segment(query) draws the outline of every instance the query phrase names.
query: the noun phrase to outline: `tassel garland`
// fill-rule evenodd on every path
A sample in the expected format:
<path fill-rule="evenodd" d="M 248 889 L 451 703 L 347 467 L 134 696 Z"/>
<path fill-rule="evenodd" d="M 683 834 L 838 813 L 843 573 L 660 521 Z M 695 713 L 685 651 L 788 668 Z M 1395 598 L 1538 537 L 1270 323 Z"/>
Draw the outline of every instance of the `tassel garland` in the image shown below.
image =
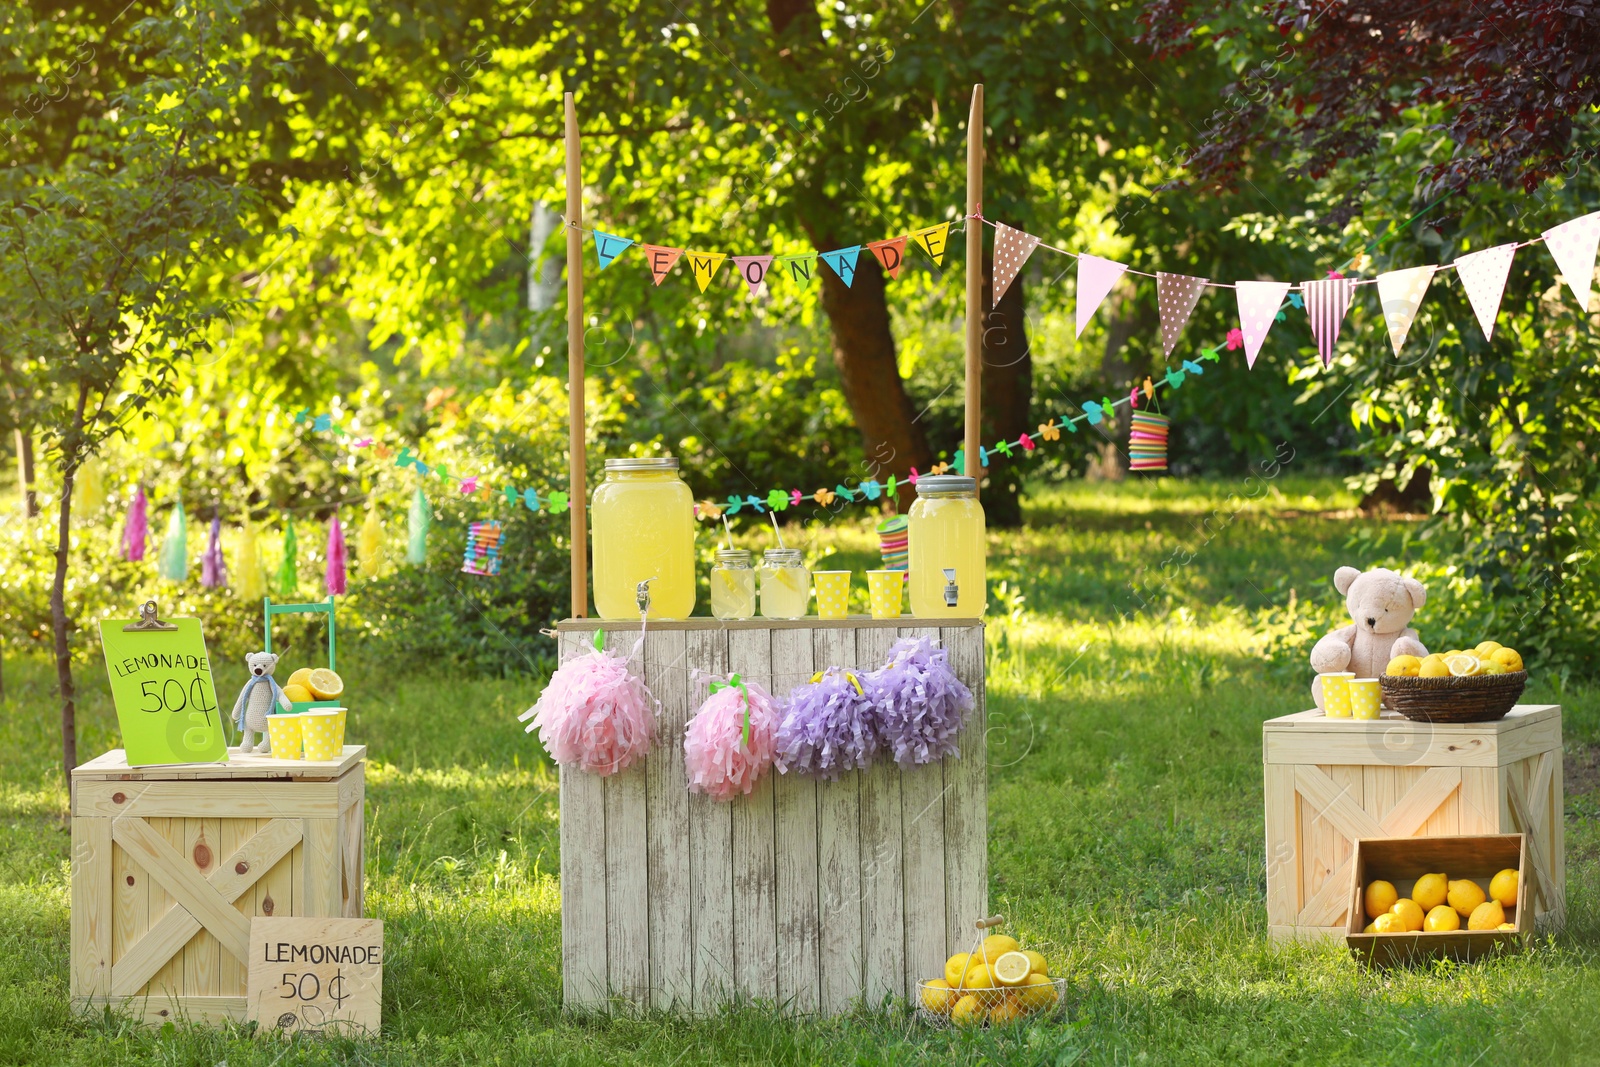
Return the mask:
<path fill-rule="evenodd" d="M 812 682 L 797 687 L 789 694 L 789 707 L 778 729 L 775 762 L 781 773 L 796 773 L 835 781 L 842 773 L 867 767 L 879 750 L 880 742 L 874 720 L 871 676 L 831 667 L 813 677 Z"/>
<path fill-rule="evenodd" d="M 219 588 L 225 586 L 227 581 L 227 572 L 220 541 L 221 524 L 219 516 L 214 516 L 211 522 L 208 544 L 201 558 L 201 585 L 206 588 Z"/>
<path fill-rule="evenodd" d="M 654 737 L 656 700 L 641 680 L 628 669 L 629 656 L 597 650 L 574 657 L 556 670 L 536 704 L 518 717 L 527 723 L 526 732 L 537 730 L 547 752 L 560 766 L 573 766 L 601 776 L 610 776 L 644 758 Z"/>
<path fill-rule="evenodd" d="M 160 577 L 174 581 L 184 581 L 187 577 L 187 527 L 186 516 L 180 499 L 175 505 L 170 517 L 167 533 L 161 547 L 158 562 L 158 573 Z"/>
<path fill-rule="evenodd" d="M 329 595 L 343 595 L 347 589 L 346 572 L 346 548 L 341 523 L 336 512 L 330 521 L 327 545 L 327 556 L 325 572 L 325 588 Z"/>
<path fill-rule="evenodd" d="M 384 559 L 384 532 L 379 516 L 378 510 L 375 506 L 369 509 L 358 536 L 359 572 L 363 578 L 371 579 L 377 577 L 382 567 Z"/>
<path fill-rule="evenodd" d="M 247 602 L 260 601 L 266 596 L 265 580 L 258 547 L 257 533 L 254 523 L 247 520 L 242 526 L 236 568 L 238 573 L 236 589 L 239 598 Z"/>
<path fill-rule="evenodd" d="M 423 491 L 419 486 L 415 491 L 410 507 L 407 556 L 408 564 L 423 564 L 426 559 L 427 538 L 431 520 L 431 508 Z"/>
<path fill-rule="evenodd" d="M 902 768 L 937 762 L 947 756 L 959 756 L 956 736 L 974 702 L 972 694 L 950 668 L 948 652 L 926 637 L 902 638 L 891 648 L 888 666 L 874 673 L 872 689 L 882 742 Z"/>
<path fill-rule="evenodd" d="M 97 514 L 106 502 L 102 463 L 95 457 L 89 457 L 80 466 L 76 476 L 74 487 L 75 508 L 81 516 L 88 517 Z"/>
<path fill-rule="evenodd" d="M 773 765 L 775 754 L 775 735 L 782 713 L 777 701 L 762 686 L 742 681 L 736 673 L 728 682 L 713 682 L 710 695 L 687 725 L 684 742 L 685 767 L 690 791 L 703 793 L 719 801 L 731 800 L 735 795 L 750 795 L 759 777 Z"/>
<path fill-rule="evenodd" d="M 278 589 L 281 596 L 292 597 L 297 594 L 298 582 L 297 540 L 292 519 L 286 519 L 283 547 L 283 556 L 278 575 Z"/>
<path fill-rule="evenodd" d="M 147 499 L 141 486 L 136 486 L 135 491 L 130 503 L 123 534 L 123 558 L 130 562 L 138 562 L 144 560 L 148 535 Z"/>

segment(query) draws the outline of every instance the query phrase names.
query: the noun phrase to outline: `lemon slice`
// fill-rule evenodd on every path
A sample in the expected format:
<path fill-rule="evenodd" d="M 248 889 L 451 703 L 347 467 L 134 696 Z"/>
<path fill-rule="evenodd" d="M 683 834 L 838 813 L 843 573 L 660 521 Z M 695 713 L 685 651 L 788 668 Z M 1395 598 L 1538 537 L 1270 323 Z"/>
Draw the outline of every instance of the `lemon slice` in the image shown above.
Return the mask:
<path fill-rule="evenodd" d="M 308 680 L 308 688 L 318 700 L 327 700 L 336 699 L 341 696 L 344 690 L 344 684 L 340 676 L 330 669 L 324 668 L 318 668 L 311 671 Z"/>
<path fill-rule="evenodd" d="M 1475 655 L 1468 653 L 1463 653 L 1446 659 L 1446 665 L 1453 677 L 1468 677 L 1478 675 L 1481 670 L 1481 663 Z"/>
<path fill-rule="evenodd" d="M 1009 987 L 1024 984 L 1032 970 L 1032 963 L 1027 956 L 1019 951 L 1008 951 L 998 957 L 991 966 L 994 978 L 1001 985 Z"/>

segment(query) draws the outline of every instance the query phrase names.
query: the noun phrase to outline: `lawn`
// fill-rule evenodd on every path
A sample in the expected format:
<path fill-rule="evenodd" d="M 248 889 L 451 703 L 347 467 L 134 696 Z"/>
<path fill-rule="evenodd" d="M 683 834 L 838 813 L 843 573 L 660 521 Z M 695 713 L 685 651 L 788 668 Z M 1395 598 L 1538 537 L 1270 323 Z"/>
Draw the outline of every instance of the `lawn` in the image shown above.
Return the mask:
<path fill-rule="evenodd" d="M 1527 698 L 1566 705 L 1568 929 L 1519 955 L 1474 965 L 1375 973 L 1355 967 L 1342 945 L 1277 945 L 1266 940 L 1260 722 L 1306 706 L 1307 668 L 1263 658 L 1292 618 L 1318 617 L 1338 604 L 1330 579 L 1336 565 L 1396 563 L 1412 526 L 1355 518 L 1352 496 L 1333 482 L 1283 476 L 1272 482 L 1138 482 L 1112 488 L 1074 483 L 1035 495 L 1026 529 L 992 535 L 989 657 L 991 901 L 1072 985 L 1065 1019 L 999 1034 L 928 1032 L 899 1010 L 866 1010 L 836 1020 L 790 1021 L 757 1004 L 690 1024 L 670 1017 L 572 1019 L 560 1013 L 557 779 L 514 717 L 537 696 L 540 681 L 424 676 L 348 654 L 353 738 L 368 744 L 368 912 L 387 921 L 388 951 L 382 1040 L 281 1043 L 182 1025 L 153 1032 L 114 1017 L 76 1018 L 67 1004 L 68 837 L 47 664 L 7 660 L 0 777 L 0 1063 L 302 1064 L 757 1063 L 1383 1063 L 1498 1064 L 1600 1062 L 1593 1022 L 1600 1014 L 1600 839 L 1593 753 L 1600 734 L 1593 689 L 1534 684 Z M 116 744 L 104 674 L 94 665 L 81 672 L 84 756 Z M 839 526 L 808 548 L 859 570 L 873 557 L 867 526 Z"/>

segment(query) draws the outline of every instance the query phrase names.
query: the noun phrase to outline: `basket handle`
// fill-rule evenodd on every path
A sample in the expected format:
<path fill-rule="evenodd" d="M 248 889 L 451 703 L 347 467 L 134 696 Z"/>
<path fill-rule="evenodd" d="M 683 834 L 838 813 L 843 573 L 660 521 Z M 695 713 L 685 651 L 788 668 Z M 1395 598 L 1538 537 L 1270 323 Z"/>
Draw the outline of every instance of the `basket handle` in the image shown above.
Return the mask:
<path fill-rule="evenodd" d="M 989 929 L 1001 925 L 1006 921 L 1004 915 L 998 914 L 978 920 L 974 923 L 977 929 Z"/>

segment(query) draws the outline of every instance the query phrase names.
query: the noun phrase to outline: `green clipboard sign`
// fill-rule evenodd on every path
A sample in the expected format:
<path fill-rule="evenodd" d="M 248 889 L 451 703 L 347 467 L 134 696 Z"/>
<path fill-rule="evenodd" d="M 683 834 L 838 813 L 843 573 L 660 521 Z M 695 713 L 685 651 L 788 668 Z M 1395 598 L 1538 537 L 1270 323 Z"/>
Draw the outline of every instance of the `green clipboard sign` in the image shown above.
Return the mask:
<path fill-rule="evenodd" d="M 100 623 L 103 650 L 128 766 L 217 762 L 227 760 L 225 728 L 217 701 L 200 621 L 196 618 L 158 619 L 155 601 L 146 602 L 138 620 L 104 619 Z"/>

